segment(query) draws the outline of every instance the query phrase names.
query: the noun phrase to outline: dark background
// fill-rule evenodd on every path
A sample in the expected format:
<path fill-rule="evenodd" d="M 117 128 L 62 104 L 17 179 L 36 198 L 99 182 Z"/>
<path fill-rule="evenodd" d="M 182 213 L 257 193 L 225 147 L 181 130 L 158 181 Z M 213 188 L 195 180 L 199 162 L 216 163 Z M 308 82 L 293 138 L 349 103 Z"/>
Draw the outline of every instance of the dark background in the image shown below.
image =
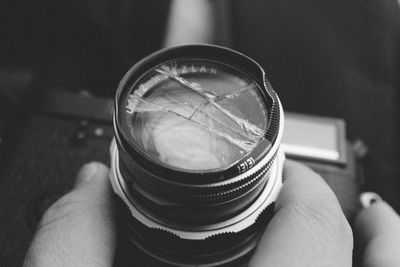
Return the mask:
<path fill-rule="evenodd" d="M 120 79 L 135 62 L 162 46 L 169 1 L 144 0 L 140 1 L 117 0 L 111 1 L 59 1 L 1 1 L 0 7 L 0 133 L 5 137 L 0 145 L 0 265 L 19 266 L 36 224 L 42 212 L 51 202 L 70 188 L 74 176 L 80 165 L 89 160 L 108 162 L 108 139 L 91 140 L 82 146 L 73 145 L 70 141 L 79 126 L 79 121 L 43 118 L 32 114 L 41 101 L 44 91 L 59 89 L 73 91 L 87 90 L 97 96 L 112 97 Z M 360 138 L 368 145 L 370 152 L 366 168 L 366 190 L 376 191 L 399 211 L 400 207 L 399 153 L 400 21 L 400 9 L 396 0 L 338 0 L 332 1 L 310 0 L 295 1 L 277 0 L 235 0 L 230 2 L 232 47 L 256 59 L 266 69 L 268 77 L 280 97 L 286 110 L 344 118 L 347 123 L 348 138 L 352 140 Z"/>

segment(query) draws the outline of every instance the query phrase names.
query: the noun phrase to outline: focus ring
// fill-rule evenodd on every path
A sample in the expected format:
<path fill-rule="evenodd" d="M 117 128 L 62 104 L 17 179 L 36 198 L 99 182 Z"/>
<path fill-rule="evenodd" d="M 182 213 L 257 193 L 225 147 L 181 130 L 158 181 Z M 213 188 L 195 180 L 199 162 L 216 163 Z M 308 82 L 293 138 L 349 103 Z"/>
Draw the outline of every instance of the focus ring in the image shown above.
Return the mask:
<path fill-rule="evenodd" d="M 121 162 L 128 172 L 136 175 L 125 175 L 124 178 L 129 179 L 135 184 L 139 184 L 144 190 L 144 192 L 139 192 L 152 200 L 154 195 L 166 201 L 190 201 L 190 204 L 206 204 L 220 202 L 220 203 L 232 200 L 246 192 L 251 190 L 258 184 L 261 179 L 267 179 L 266 174 L 275 160 L 276 152 L 275 153 L 269 162 L 261 166 L 256 166 L 258 170 L 240 180 L 222 185 L 205 185 L 197 186 L 190 184 L 186 184 L 169 181 L 154 175 L 136 163 L 126 158 L 121 153 Z"/>

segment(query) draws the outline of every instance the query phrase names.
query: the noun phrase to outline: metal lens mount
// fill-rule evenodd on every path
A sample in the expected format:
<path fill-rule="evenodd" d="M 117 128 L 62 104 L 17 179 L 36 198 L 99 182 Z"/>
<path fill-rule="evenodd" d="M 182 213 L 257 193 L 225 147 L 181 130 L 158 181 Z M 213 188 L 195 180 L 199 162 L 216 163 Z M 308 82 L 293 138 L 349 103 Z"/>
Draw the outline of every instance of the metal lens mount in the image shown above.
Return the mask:
<path fill-rule="evenodd" d="M 113 118 L 115 138 L 111 146 L 111 182 L 115 192 L 127 205 L 130 216 L 126 219 L 133 242 L 146 253 L 161 261 L 181 266 L 196 265 L 212 266 L 237 260 L 255 247 L 260 234 L 271 216 L 271 204 L 275 201 L 281 185 L 284 156 L 280 149 L 283 127 L 283 111 L 278 97 L 267 80 L 263 69 L 254 61 L 241 53 L 222 47 L 207 45 L 188 45 L 161 50 L 147 57 L 135 65 L 123 78 L 117 91 Z M 153 128 L 159 123 L 165 123 L 164 113 L 173 118 L 174 126 L 178 123 L 184 127 L 197 127 L 193 135 L 206 129 L 214 136 L 212 150 L 207 147 L 207 152 L 218 153 L 228 145 L 232 146 L 219 158 L 226 159 L 228 152 L 236 150 L 241 152 L 224 163 L 207 168 L 187 168 L 167 159 L 160 147 L 171 139 L 150 140 L 154 133 L 147 130 L 149 119 Z M 187 95 L 193 95 L 204 101 L 191 102 Z M 165 102 L 164 97 L 167 90 L 175 90 L 166 96 L 174 102 Z M 262 115 L 261 121 L 253 114 L 258 109 Z M 155 128 L 158 135 L 168 130 Z M 190 162 L 190 157 L 184 156 L 182 162 Z M 185 92 L 185 98 L 179 98 L 179 92 Z M 186 66 L 191 66 L 192 71 L 184 72 Z M 232 84 L 243 85 L 238 90 Z M 149 152 L 148 143 L 155 147 Z M 195 119 L 200 109 L 202 114 Z M 156 116 L 146 114 L 162 114 Z"/>

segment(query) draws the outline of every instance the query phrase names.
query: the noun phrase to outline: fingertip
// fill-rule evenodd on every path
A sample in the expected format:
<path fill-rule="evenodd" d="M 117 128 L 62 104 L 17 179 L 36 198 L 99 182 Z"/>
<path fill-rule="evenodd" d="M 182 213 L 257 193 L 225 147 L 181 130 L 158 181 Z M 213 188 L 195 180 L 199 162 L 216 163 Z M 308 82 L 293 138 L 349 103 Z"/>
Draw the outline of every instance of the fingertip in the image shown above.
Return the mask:
<path fill-rule="evenodd" d="M 359 199 L 362 207 L 364 208 L 368 208 L 369 207 L 373 204 L 379 201 L 382 201 L 382 198 L 377 194 L 373 192 L 365 192 L 361 194 Z"/>
<path fill-rule="evenodd" d="M 286 160 L 284 165 L 283 174 L 284 183 L 280 194 L 277 200 L 277 211 L 282 206 L 286 205 L 292 201 L 297 202 L 302 201 L 309 202 L 338 203 L 336 196 L 331 189 L 326 183 L 321 176 L 305 165 L 294 161 Z"/>
<path fill-rule="evenodd" d="M 289 160 L 285 160 L 283 171 L 283 174 L 284 182 L 294 180 L 295 183 L 301 183 L 305 181 L 307 182 L 316 183 L 324 182 L 320 175 L 313 171 L 312 169 L 305 165 L 301 163 L 295 161 Z"/>
<path fill-rule="evenodd" d="M 78 173 L 76 177 L 75 183 L 75 187 L 79 187 L 85 184 L 95 178 L 96 179 L 104 179 L 108 177 L 108 171 L 109 171 L 107 166 L 100 162 L 94 162 L 87 163 L 82 166 Z"/>
<path fill-rule="evenodd" d="M 362 209 L 357 215 L 355 221 L 355 229 L 358 240 L 365 246 L 369 241 L 376 237 L 384 235 L 400 235 L 400 217 L 396 212 L 389 204 L 382 200 L 375 200 L 367 207 Z"/>
<path fill-rule="evenodd" d="M 284 172 L 290 172 L 288 173 L 295 171 L 299 170 L 299 169 L 304 171 L 305 170 L 312 170 L 305 166 L 305 165 L 298 162 L 292 160 L 286 159 L 284 163 Z"/>
<path fill-rule="evenodd" d="M 400 217 L 391 206 L 380 198 L 374 198 L 372 194 L 372 200 L 369 205 L 365 205 L 362 203 L 371 198 L 369 194 L 362 194 L 360 197 L 360 201 L 363 205 L 364 208 L 357 214 L 355 221 L 354 228 L 356 243 L 362 257 L 363 266 L 369 267 L 392 266 L 397 266 L 400 261 L 400 256 L 397 252 L 400 245 Z"/>

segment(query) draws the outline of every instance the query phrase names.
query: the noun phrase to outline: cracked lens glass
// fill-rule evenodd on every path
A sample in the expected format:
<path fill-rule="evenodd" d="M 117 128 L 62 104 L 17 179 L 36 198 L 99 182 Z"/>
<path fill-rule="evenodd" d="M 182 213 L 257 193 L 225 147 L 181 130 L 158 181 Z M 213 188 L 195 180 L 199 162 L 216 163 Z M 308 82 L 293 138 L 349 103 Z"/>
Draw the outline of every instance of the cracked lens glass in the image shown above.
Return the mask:
<path fill-rule="evenodd" d="M 222 169 L 230 166 L 252 151 L 263 137 L 267 124 L 268 114 L 257 84 L 245 74 L 230 66 L 223 64 L 198 60 L 181 60 L 167 63 L 157 66 L 141 77 L 131 90 L 126 103 L 127 123 L 134 141 L 150 157 L 170 166 L 180 169 L 201 171 Z"/>

